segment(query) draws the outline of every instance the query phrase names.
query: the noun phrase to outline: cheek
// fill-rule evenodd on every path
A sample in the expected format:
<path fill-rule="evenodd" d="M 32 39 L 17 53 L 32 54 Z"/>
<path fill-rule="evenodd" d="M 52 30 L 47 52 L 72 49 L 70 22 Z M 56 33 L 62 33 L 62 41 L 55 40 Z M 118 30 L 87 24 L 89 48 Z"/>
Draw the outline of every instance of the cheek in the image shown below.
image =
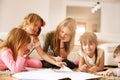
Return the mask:
<path fill-rule="evenodd" d="M 118 63 L 118 67 L 120 68 L 120 63 Z"/>

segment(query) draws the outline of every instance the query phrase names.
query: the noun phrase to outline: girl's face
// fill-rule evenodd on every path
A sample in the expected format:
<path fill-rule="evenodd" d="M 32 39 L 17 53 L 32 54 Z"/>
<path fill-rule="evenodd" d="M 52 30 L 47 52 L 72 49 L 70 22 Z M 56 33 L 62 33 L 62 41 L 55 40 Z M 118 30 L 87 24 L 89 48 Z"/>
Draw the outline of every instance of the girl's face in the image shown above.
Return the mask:
<path fill-rule="evenodd" d="M 24 43 L 21 48 L 22 48 L 23 51 L 26 55 L 30 50 L 30 43 Z"/>
<path fill-rule="evenodd" d="M 120 55 L 119 55 L 117 57 L 116 55 L 115 61 L 117 62 L 119 69 L 120 67 Z"/>
<path fill-rule="evenodd" d="M 35 24 L 31 24 L 26 27 L 26 31 L 30 34 L 36 35 L 39 30 L 40 27 L 41 29 L 41 22 L 39 21 Z"/>
<path fill-rule="evenodd" d="M 59 35 L 59 39 L 63 41 L 63 42 L 67 42 L 70 41 L 71 37 L 71 32 L 68 27 L 64 27 L 60 32 Z"/>
<path fill-rule="evenodd" d="M 87 53 L 90 57 L 92 53 L 93 56 L 95 54 L 95 50 L 97 45 L 97 41 L 96 43 L 85 42 L 87 43 L 83 43 L 82 46 L 83 52 Z"/>

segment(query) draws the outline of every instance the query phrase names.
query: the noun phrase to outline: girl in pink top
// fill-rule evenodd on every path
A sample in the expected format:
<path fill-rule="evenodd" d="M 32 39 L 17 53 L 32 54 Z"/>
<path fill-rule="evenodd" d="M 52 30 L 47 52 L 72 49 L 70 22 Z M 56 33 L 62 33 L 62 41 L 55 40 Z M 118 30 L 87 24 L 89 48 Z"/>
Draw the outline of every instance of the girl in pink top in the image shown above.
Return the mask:
<path fill-rule="evenodd" d="M 4 70 L 8 69 L 12 72 L 14 73 L 18 72 L 23 71 L 26 66 L 29 67 L 39 68 L 42 67 L 42 63 L 38 60 L 26 57 L 23 57 L 29 52 L 28 45 L 30 45 L 31 40 L 29 34 L 25 33 L 27 32 L 22 29 L 18 28 L 13 28 L 15 29 L 12 29 L 9 33 L 7 37 L 0 45 L 0 70 Z"/>

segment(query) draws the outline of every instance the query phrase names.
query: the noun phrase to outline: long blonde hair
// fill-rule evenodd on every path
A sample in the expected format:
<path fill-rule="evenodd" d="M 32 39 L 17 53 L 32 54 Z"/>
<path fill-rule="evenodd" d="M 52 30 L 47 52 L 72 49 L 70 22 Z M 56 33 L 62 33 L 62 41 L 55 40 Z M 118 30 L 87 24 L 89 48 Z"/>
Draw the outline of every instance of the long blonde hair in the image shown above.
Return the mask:
<path fill-rule="evenodd" d="M 72 34 L 71 33 L 71 37 L 70 41 L 65 43 L 65 49 L 69 55 L 69 51 L 70 53 L 72 46 L 73 48 L 74 43 L 75 31 L 76 27 L 76 23 L 75 19 L 69 17 L 64 20 L 57 26 L 56 31 L 54 35 L 53 42 L 53 47 L 54 45 L 53 50 L 56 55 L 57 53 L 58 55 L 58 53 L 60 50 L 60 45 L 59 34 L 62 29 L 62 28 L 67 27 L 68 27 Z"/>
<path fill-rule="evenodd" d="M 18 53 L 18 51 L 24 43 L 30 43 L 31 39 L 30 40 L 30 35 L 26 33 L 27 32 L 22 29 L 18 28 L 13 28 L 8 34 L 7 38 L 2 42 L 4 43 L 1 43 L 0 48 L 1 50 L 3 47 L 7 47 L 11 49 L 13 53 L 14 60 L 16 60 Z"/>
<path fill-rule="evenodd" d="M 24 20 L 21 25 L 19 25 L 20 28 L 25 29 L 27 26 L 28 28 L 28 25 L 32 24 L 33 26 L 37 24 L 39 22 L 41 22 L 41 26 L 44 26 L 44 21 L 38 14 L 34 13 L 32 13 L 28 14 L 27 16 L 25 16 Z M 40 27 L 38 32 L 37 33 L 36 37 L 37 35 L 38 37 L 41 31 L 41 27 Z"/>

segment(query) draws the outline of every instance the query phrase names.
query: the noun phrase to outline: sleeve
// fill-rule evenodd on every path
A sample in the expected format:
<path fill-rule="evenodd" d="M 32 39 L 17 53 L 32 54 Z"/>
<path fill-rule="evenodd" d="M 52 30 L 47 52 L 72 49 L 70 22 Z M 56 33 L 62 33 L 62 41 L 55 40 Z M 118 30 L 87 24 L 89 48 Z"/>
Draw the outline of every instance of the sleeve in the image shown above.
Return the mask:
<path fill-rule="evenodd" d="M 49 47 L 50 45 L 51 39 L 52 35 L 51 37 L 52 34 L 51 33 L 47 33 L 46 36 L 43 47 L 43 51 L 48 52 Z"/>
<path fill-rule="evenodd" d="M 77 51 L 78 54 L 83 57 L 83 53 L 80 49 L 79 51 Z"/>
<path fill-rule="evenodd" d="M 1 53 L 1 58 L 3 62 L 8 68 L 11 72 L 16 73 L 14 72 L 19 72 L 23 70 L 25 61 L 25 58 L 24 58 L 20 56 L 18 56 L 16 61 L 14 60 L 12 55 L 12 51 L 8 50 L 6 50 Z"/>
<path fill-rule="evenodd" d="M 113 68 L 113 74 L 116 76 L 120 76 L 120 69 L 119 68 L 115 68 L 114 70 Z"/>

